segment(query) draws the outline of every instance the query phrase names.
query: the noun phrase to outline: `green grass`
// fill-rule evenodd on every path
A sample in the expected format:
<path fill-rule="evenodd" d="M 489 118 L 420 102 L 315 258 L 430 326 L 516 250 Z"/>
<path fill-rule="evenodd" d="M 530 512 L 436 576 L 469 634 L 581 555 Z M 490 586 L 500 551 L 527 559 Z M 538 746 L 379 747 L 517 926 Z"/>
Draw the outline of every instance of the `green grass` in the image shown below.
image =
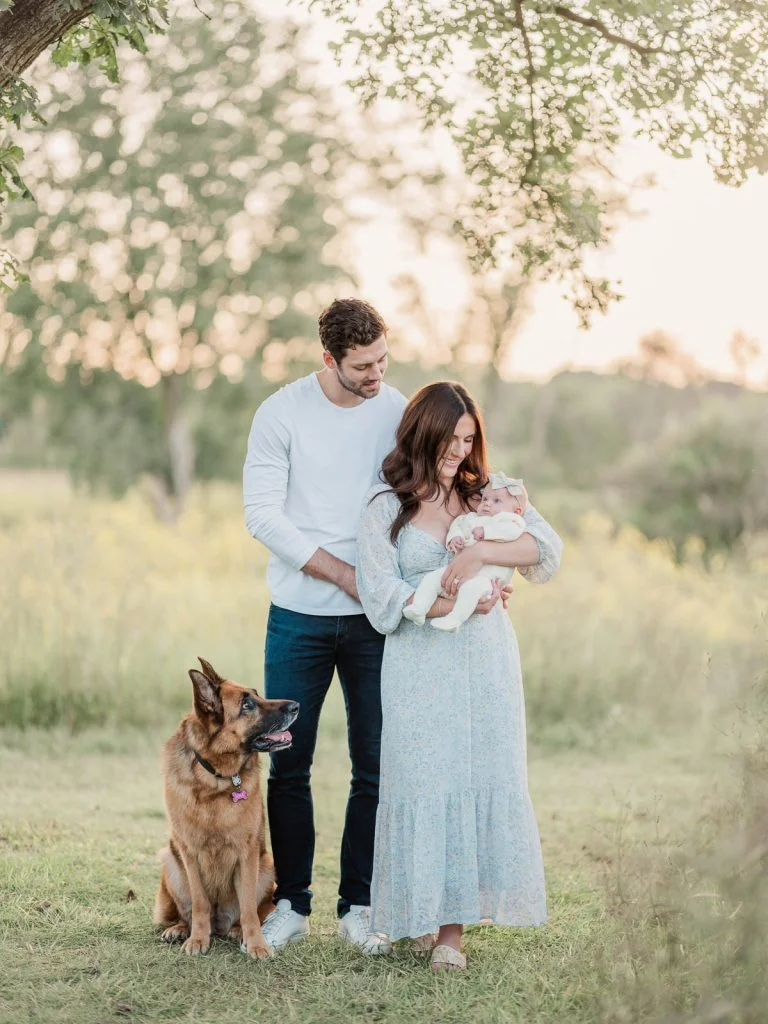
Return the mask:
<path fill-rule="evenodd" d="M 722 752 L 703 761 L 667 743 L 652 750 L 639 747 L 608 760 L 589 753 L 532 753 L 531 787 L 542 833 L 550 904 L 550 924 L 538 930 L 473 927 L 465 940 L 471 968 L 466 977 L 435 976 L 400 943 L 393 957 L 367 960 L 336 938 L 334 914 L 338 855 L 348 773 L 341 702 L 336 687 L 326 710 L 314 773 L 318 837 L 312 939 L 282 952 L 269 962 L 251 962 L 231 943 L 216 941 L 205 957 L 189 958 L 160 942 L 150 920 L 159 871 L 155 853 L 166 838 L 158 757 L 165 731 L 5 733 L 0 756 L 0 865 L 2 952 L 0 1020 L 98 1024 L 127 1020 L 155 1022 L 344 1021 L 437 1024 L 458 1021 L 590 1024 L 654 1019 L 672 1001 L 678 1010 L 692 1009 L 703 993 L 693 967 L 710 956 L 706 942 L 682 957 L 671 978 L 662 978 L 669 935 L 654 916 L 654 888 L 697 833 L 704 809 L 731 798 L 735 779 Z"/>
<path fill-rule="evenodd" d="M 234 488 L 201 488 L 174 530 L 156 523 L 136 495 L 111 503 L 74 493 L 0 494 L 0 572 L 10 594 L 0 611 L 0 1024 L 30 1021 L 93 1024 L 135 1021 L 211 1024 L 327 1021 L 520 1024 L 765 1024 L 768 884 L 768 720 L 766 693 L 768 568 L 764 554 L 705 573 L 694 567 L 676 568 L 663 550 L 626 531 L 615 537 L 601 519 L 586 517 L 567 543 L 563 572 L 546 588 L 518 584 L 509 610 L 520 638 L 531 744 L 530 785 L 543 837 L 551 923 L 535 931 L 473 927 L 465 940 L 471 968 L 467 976 L 435 976 L 402 945 L 391 958 L 369 961 L 336 939 L 334 918 L 339 846 L 349 772 L 342 700 L 334 686 L 323 720 L 313 780 L 318 831 L 312 939 L 260 964 L 220 940 L 205 957 L 190 959 L 159 942 L 150 920 L 159 871 L 155 853 L 166 838 L 159 764 L 160 748 L 192 698 L 186 671 L 200 653 L 231 679 L 260 685 L 266 606 L 263 551 L 245 535 Z"/>

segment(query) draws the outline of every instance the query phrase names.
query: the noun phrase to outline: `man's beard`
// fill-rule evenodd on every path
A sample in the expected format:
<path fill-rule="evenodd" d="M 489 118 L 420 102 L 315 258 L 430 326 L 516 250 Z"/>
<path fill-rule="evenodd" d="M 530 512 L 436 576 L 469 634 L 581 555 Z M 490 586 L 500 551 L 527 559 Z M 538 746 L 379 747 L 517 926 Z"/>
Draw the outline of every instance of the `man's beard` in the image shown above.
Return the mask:
<path fill-rule="evenodd" d="M 365 399 L 376 397 L 380 389 L 380 381 L 374 382 L 379 387 L 372 393 L 373 384 L 367 385 L 355 383 L 346 377 L 337 367 L 336 369 L 337 379 L 342 388 L 348 392 L 358 397 Z"/>

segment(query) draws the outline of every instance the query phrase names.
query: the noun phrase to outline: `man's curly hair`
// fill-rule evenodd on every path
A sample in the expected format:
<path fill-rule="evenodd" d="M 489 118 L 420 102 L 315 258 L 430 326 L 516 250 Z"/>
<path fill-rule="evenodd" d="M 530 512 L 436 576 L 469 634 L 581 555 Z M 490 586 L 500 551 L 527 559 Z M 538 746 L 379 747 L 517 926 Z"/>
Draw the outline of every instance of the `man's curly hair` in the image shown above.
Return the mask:
<path fill-rule="evenodd" d="M 334 300 L 321 314 L 318 321 L 320 340 L 324 349 L 332 355 L 337 364 L 341 362 L 350 347 L 369 345 L 387 333 L 387 326 L 378 312 L 368 303 L 362 300 L 351 298 Z"/>

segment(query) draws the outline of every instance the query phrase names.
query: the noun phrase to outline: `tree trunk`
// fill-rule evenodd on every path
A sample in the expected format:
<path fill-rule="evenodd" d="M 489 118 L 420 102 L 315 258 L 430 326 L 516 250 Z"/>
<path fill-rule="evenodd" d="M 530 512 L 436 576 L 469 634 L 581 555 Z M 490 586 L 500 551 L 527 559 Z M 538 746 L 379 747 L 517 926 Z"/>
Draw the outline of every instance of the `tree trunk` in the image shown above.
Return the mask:
<path fill-rule="evenodd" d="M 487 436 L 495 434 L 497 427 L 497 410 L 501 379 L 494 362 L 490 360 L 485 373 L 482 388 L 482 402 Z"/>
<path fill-rule="evenodd" d="M 504 332 L 506 325 L 506 319 L 504 315 L 499 316 L 499 310 L 493 306 L 493 300 L 486 295 L 484 297 L 486 304 L 491 333 L 489 359 L 482 387 L 484 414 L 487 432 L 490 436 L 494 431 L 496 416 L 496 409 L 501 381 L 500 374 L 500 368 L 504 339 Z"/>
<path fill-rule="evenodd" d="M 150 501 L 157 519 L 165 523 L 173 523 L 177 517 L 177 509 L 168 488 L 167 480 L 159 474 L 146 474 L 141 479 L 140 486 Z"/>
<path fill-rule="evenodd" d="M 180 374 L 172 373 L 162 378 L 163 393 L 165 408 L 166 437 L 169 457 L 171 493 L 176 510 L 176 517 L 180 514 L 192 483 L 194 468 L 194 449 L 188 424 L 182 408 L 182 397 L 183 381 Z"/>
<path fill-rule="evenodd" d="M 81 4 L 73 9 L 59 0 L 15 0 L 14 6 L 0 14 L 0 91 L 21 74 L 36 58 L 52 44 L 58 41 L 67 30 L 91 14 L 95 0 L 82 0 Z"/>
<path fill-rule="evenodd" d="M 519 329 L 519 318 L 522 308 L 522 298 L 525 294 L 523 285 L 506 283 L 497 295 L 484 288 L 480 291 L 487 311 L 490 336 L 489 360 L 483 384 L 483 399 L 485 406 L 485 416 L 489 434 L 494 430 L 498 407 L 500 390 L 502 381 L 501 370 L 510 347 Z"/>
<path fill-rule="evenodd" d="M 555 386 L 553 380 L 538 386 L 538 395 L 533 411 L 531 427 L 529 455 L 530 464 L 540 466 L 548 454 L 548 440 L 550 423 L 555 404 Z"/>

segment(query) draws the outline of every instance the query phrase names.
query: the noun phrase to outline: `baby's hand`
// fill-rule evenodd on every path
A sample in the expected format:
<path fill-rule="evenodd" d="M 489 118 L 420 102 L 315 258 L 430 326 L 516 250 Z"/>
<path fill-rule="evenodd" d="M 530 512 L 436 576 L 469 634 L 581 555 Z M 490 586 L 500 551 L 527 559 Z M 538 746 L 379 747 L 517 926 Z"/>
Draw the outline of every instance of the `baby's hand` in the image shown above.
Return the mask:
<path fill-rule="evenodd" d="M 480 541 L 484 539 L 484 526 L 477 526 L 473 528 L 472 533 L 473 538 L 477 541 Z"/>
<path fill-rule="evenodd" d="M 464 539 L 460 536 L 456 536 L 449 541 L 447 545 L 448 550 L 455 554 L 456 554 L 464 548 Z"/>

